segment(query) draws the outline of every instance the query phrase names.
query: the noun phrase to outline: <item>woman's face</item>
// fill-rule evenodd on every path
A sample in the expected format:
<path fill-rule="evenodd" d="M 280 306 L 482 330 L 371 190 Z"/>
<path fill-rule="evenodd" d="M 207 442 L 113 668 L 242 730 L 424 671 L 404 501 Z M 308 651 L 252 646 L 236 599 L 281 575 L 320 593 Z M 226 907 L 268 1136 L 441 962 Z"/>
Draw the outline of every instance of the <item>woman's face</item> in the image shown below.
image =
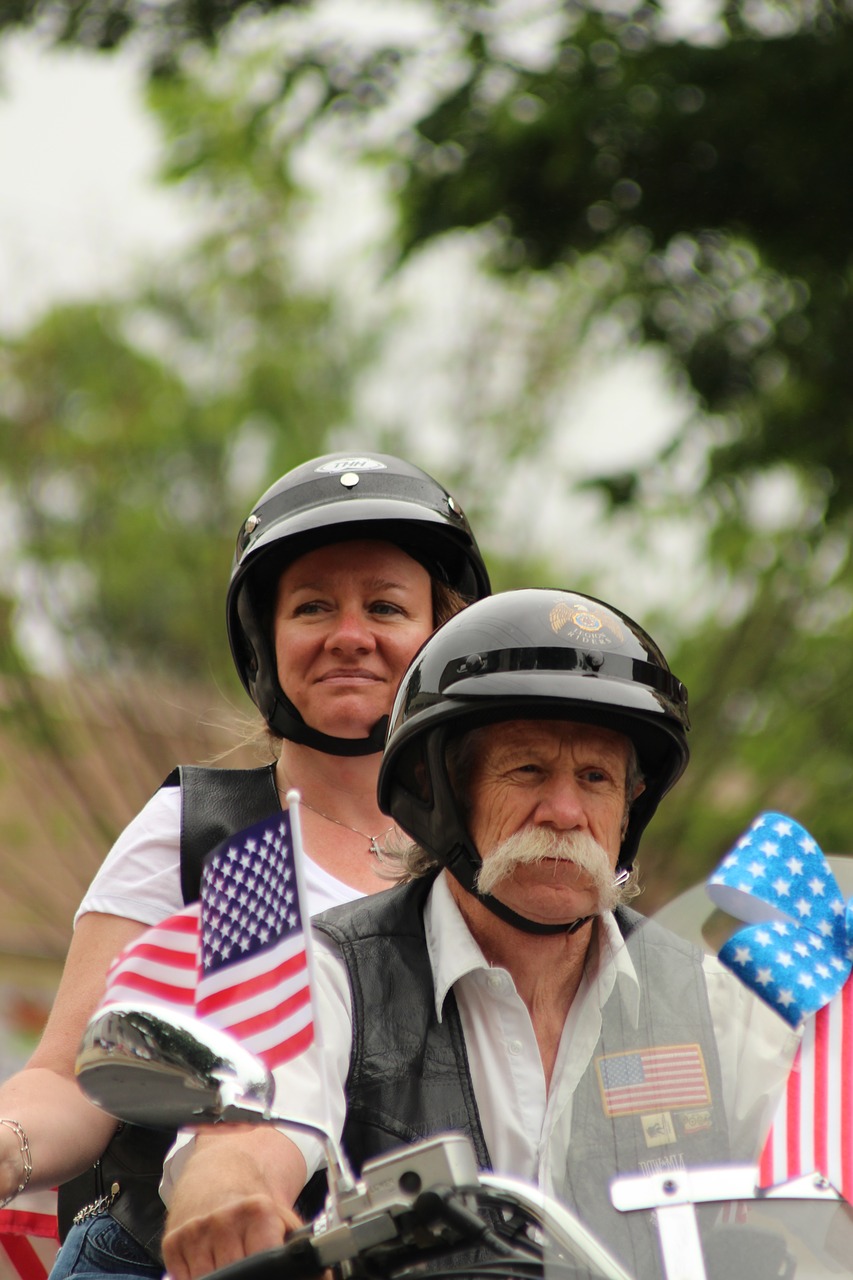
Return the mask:
<path fill-rule="evenodd" d="M 387 541 L 361 540 L 328 545 L 301 556 L 284 570 L 279 581 L 274 627 L 277 665 L 281 687 L 311 727 L 344 739 L 365 737 L 378 719 L 390 712 L 397 686 L 411 658 L 433 629 L 431 576 L 419 563 Z"/>

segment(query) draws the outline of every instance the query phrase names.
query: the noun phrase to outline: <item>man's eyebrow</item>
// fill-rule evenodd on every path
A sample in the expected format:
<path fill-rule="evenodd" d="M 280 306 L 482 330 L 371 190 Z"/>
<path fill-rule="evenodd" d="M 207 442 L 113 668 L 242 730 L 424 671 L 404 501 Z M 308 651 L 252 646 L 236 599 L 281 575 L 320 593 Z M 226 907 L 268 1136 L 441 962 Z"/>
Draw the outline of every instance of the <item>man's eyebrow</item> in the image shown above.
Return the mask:
<path fill-rule="evenodd" d="M 582 756 L 590 756 L 602 759 L 621 759 L 622 753 L 617 745 L 607 743 L 594 743 L 580 750 L 579 754 Z"/>
<path fill-rule="evenodd" d="M 520 758 L 527 760 L 541 755 L 537 744 L 529 742 L 514 743 L 498 741 L 493 744 L 489 751 L 488 747 L 483 754 L 493 765 L 497 765 L 509 763 Z"/>

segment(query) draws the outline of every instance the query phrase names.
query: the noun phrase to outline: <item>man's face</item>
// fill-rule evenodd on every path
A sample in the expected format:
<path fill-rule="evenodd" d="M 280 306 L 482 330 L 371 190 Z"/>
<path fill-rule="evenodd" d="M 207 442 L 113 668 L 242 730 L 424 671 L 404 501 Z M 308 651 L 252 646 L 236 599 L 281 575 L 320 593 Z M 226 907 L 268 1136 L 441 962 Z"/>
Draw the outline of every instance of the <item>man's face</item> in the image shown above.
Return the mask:
<path fill-rule="evenodd" d="M 525 917 L 548 923 L 563 922 L 596 912 L 600 906 L 600 883 L 611 883 L 620 849 L 626 810 L 626 776 L 630 753 L 629 739 L 614 731 L 569 721 L 507 721 L 479 731 L 468 789 L 470 804 L 468 824 L 470 835 L 483 861 L 480 885 Z M 534 860 L 519 862 L 511 856 L 505 869 L 503 845 L 521 833 L 532 833 L 545 841 L 545 847 L 536 848 Z M 598 884 L 593 870 L 583 870 L 571 858 L 571 843 L 578 837 L 588 846 L 591 838 L 604 853 L 592 849 L 591 869 L 599 862 Z M 492 870 L 499 878 L 489 885 Z"/>

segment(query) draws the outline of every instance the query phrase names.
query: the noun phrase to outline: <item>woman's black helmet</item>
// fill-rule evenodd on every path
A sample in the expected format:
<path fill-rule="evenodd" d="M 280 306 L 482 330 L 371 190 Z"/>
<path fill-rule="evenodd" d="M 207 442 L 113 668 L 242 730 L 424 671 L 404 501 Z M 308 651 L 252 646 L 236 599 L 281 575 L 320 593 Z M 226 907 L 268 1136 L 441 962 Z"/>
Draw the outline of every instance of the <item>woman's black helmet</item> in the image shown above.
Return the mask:
<path fill-rule="evenodd" d="M 272 631 L 277 584 L 284 567 L 300 556 L 321 546 L 356 539 L 382 539 L 395 545 L 421 563 L 436 578 L 469 599 L 478 600 L 491 590 L 487 570 L 463 511 L 447 490 L 421 469 L 395 457 L 376 453 L 359 457 L 337 454 L 320 456 L 286 473 L 260 497 L 240 529 L 226 604 L 228 634 L 235 665 L 246 690 L 275 734 L 336 755 L 360 755 L 382 750 L 386 722 L 384 718 L 366 739 L 339 739 L 308 727 L 279 685 Z"/>
<path fill-rule="evenodd" d="M 464 887 L 473 892 L 481 858 L 467 832 L 463 808 L 448 775 L 446 755 L 448 741 L 478 726 L 509 720 L 556 719 L 589 723 L 618 731 L 634 743 L 646 788 L 633 803 L 619 858 L 619 869 L 631 868 L 641 835 L 661 799 L 686 768 L 689 756 L 686 734 L 689 728 L 686 688 L 672 673 L 663 654 L 651 637 L 632 619 L 599 600 L 566 590 L 528 589 L 497 594 L 470 607 L 440 627 L 421 648 L 403 678 L 394 706 L 378 782 L 380 807 L 419 844 L 447 866 Z"/>

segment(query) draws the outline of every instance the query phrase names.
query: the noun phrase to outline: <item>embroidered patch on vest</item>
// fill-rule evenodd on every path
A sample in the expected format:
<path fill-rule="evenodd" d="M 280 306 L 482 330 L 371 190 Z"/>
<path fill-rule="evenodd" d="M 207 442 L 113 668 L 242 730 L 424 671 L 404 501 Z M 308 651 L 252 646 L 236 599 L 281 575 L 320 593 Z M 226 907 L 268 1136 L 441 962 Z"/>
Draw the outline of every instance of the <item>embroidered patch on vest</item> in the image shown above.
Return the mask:
<path fill-rule="evenodd" d="M 676 1171 L 683 1171 L 687 1168 L 684 1158 L 679 1152 L 675 1154 L 663 1156 L 646 1161 L 639 1161 L 639 1171 L 646 1175 L 656 1175 Z"/>
<path fill-rule="evenodd" d="M 713 1127 L 712 1113 L 710 1109 L 684 1111 L 678 1115 L 679 1126 L 683 1134 L 687 1136 L 701 1132 L 710 1131 Z"/>
<path fill-rule="evenodd" d="M 640 1121 L 647 1148 L 670 1144 L 676 1142 L 676 1133 L 671 1114 L 665 1111 L 641 1116 Z"/>
<path fill-rule="evenodd" d="M 604 1113 L 610 1117 L 624 1115 L 702 1108 L 710 1105 L 711 1098 L 702 1050 L 699 1043 L 651 1047 L 601 1056 L 595 1062 Z"/>

